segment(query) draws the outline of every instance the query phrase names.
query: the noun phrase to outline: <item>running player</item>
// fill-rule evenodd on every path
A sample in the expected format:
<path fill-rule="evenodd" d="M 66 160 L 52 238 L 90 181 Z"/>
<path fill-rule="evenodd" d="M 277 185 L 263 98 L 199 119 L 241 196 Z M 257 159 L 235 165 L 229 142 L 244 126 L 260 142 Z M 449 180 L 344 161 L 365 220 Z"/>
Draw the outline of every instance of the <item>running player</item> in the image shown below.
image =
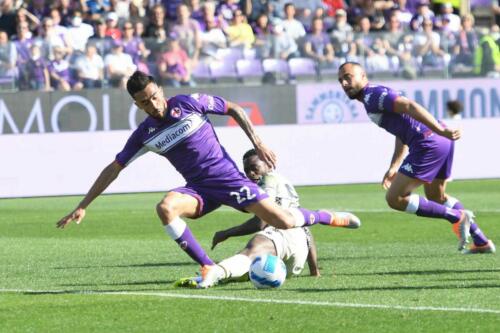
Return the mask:
<path fill-rule="evenodd" d="M 74 210 L 57 223 L 57 227 L 63 228 L 72 221 L 79 223 L 84 218 L 86 207 L 114 181 L 122 170 L 134 160 L 148 151 L 152 151 L 167 158 L 177 170 L 186 179 L 187 185 L 169 191 L 156 207 L 157 213 L 163 224 L 168 235 L 194 260 L 202 266 L 202 276 L 214 264 L 202 248 L 182 218 L 197 218 L 209 213 L 224 204 L 245 212 L 252 212 L 267 223 L 276 227 L 286 229 L 294 227 L 319 223 L 329 225 L 333 218 L 330 213 L 323 211 L 312 211 L 302 208 L 285 211 L 271 200 L 266 193 L 244 176 L 220 144 L 207 114 L 228 115 L 234 118 L 249 138 L 262 160 L 274 168 L 276 160 L 274 153 L 265 146 L 255 132 L 253 127 L 244 110 L 236 104 L 215 96 L 201 94 L 185 95 L 178 95 L 166 100 L 162 88 L 157 85 L 153 77 L 137 70 L 127 81 L 127 89 L 138 107 L 149 115 L 131 135 L 122 151 L 117 154 L 115 160 L 106 166 L 83 199 Z"/>
<path fill-rule="evenodd" d="M 199 278 L 186 278 L 178 280 L 175 285 L 181 287 L 191 287 L 208 288 L 217 284 L 222 280 L 238 280 L 248 272 L 251 263 L 255 257 L 265 254 L 270 254 L 280 257 L 285 263 L 287 267 L 287 276 L 300 275 L 307 260 L 311 276 L 320 276 L 319 268 L 317 262 L 317 251 L 312 235 L 307 227 L 295 228 L 284 230 L 277 229 L 261 221 L 256 215 L 242 224 L 228 229 L 216 232 L 212 241 L 212 250 L 219 243 L 224 241 L 231 237 L 242 236 L 257 233 L 248 243 L 244 249 L 237 254 L 220 262 L 217 266 L 210 270 L 203 281 Z M 255 150 L 251 149 L 243 155 L 244 170 L 248 178 L 259 185 L 276 203 L 286 209 L 300 207 L 299 197 L 294 187 L 287 179 L 271 169 L 259 158 Z M 351 228 L 359 228 L 361 224 L 360 219 L 350 213 L 336 212 L 332 226 Z"/>
<path fill-rule="evenodd" d="M 459 130 L 447 128 L 419 104 L 400 95 L 393 89 L 383 86 L 369 84 L 365 71 L 359 63 L 347 62 L 339 67 L 338 78 L 344 91 L 350 99 L 355 99 L 363 103 L 368 115 L 372 121 L 396 137 L 395 149 L 389 169 L 384 176 L 382 184 L 387 191 L 386 201 L 391 208 L 420 216 L 445 219 L 452 223 L 452 228 L 459 239 L 458 249 L 464 253 L 495 253 L 495 247 L 492 241 L 487 239 L 474 221 L 472 212 L 465 210 L 460 202 L 446 193 L 446 180 L 450 177 L 453 158 L 454 141 L 460 138 L 461 134 Z M 425 198 L 411 192 L 420 185 L 424 186 Z M 474 243 L 470 248 L 465 248 L 470 233 Z"/>

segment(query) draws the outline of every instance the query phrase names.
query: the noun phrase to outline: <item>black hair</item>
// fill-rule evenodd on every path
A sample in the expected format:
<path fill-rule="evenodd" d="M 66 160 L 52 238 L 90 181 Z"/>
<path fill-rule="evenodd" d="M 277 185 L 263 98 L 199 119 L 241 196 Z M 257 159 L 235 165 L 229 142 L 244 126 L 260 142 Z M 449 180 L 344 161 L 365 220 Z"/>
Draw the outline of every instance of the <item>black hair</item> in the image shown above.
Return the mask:
<path fill-rule="evenodd" d="M 451 100 L 446 103 L 446 105 L 447 109 L 454 115 L 461 113 L 463 110 L 463 106 L 461 102 L 457 100 Z"/>
<path fill-rule="evenodd" d="M 295 7 L 294 3 L 290 2 L 286 2 L 288 3 L 285 3 L 284 7 L 283 7 L 285 11 L 288 7 L 294 7 L 295 9 Z"/>
<path fill-rule="evenodd" d="M 244 161 L 252 156 L 257 156 L 257 153 L 255 149 L 251 149 L 249 150 L 244 154 L 242 160 L 243 158 L 243 162 Z"/>
<path fill-rule="evenodd" d="M 134 95 L 138 92 L 144 90 L 146 86 L 150 83 L 152 83 L 156 84 L 154 77 L 140 71 L 135 71 L 132 75 L 128 80 L 126 85 L 128 93 L 134 98 Z"/>
<path fill-rule="evenodd" d="M 339 70 L 340 71 L 343 67 L 347 65 L 351 65 L 356 66 L 362 68 L 361 64 L 357 62 L 354 62 L 348 61 L 344 63 L 339 67 L 338 71 Z"/>

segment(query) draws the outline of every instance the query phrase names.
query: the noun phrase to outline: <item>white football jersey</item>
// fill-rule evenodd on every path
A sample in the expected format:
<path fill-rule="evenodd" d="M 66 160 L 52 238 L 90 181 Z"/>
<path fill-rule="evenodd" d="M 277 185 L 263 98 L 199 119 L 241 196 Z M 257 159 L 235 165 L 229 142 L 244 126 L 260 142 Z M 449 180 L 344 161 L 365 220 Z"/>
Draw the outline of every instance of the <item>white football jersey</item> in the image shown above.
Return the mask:
<path fill-rule="evenodd" d="M 258 184 L 276 203 L 284 208 L 297 208 L 300 206 L 299 201 L 299 197 L 294 187 L 289 180 L 282 176 L 275 171 L 273 171 L 262 177 Z"/>

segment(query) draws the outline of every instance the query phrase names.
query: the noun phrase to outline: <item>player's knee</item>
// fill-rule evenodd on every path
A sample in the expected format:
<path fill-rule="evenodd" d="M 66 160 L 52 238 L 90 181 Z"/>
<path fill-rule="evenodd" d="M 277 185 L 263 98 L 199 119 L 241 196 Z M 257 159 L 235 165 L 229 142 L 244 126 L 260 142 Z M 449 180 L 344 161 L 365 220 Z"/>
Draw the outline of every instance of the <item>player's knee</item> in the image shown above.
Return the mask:
<path fill-rule="evenodd" d="M 402 198 L 399 196 L 394 194 L 389 191 L 386 194 L 385 198 L 387 203 L 390 208 L 397 210 L 404 210 L 405 208 L 404 206 L 403 208 Z"/>
<path fill-rule="evenodd" d="M 168 220 L 172 220 L 177 215 L 176 211 L 175 206 L 170 200 L 164 199 L 158 203 L 156 207 L 157 213 L 160 217 L 164 217 Z"/>

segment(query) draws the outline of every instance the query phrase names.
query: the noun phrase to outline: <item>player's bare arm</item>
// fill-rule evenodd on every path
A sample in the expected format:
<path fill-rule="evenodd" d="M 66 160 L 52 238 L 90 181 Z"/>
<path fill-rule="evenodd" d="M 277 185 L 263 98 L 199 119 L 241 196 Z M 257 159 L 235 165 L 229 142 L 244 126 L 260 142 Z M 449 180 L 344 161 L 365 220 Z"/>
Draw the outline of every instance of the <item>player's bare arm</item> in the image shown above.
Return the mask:
<path fill-rule="evenodd" d="M 395 101 L 394 107 L 394 111 L 398 113 L 405 113 L 425 125 L 430 129 L 437 134 L 448 138 L 452 140 L 458 140 L 461 135 L 461 131 L 457 129 L 453 129 L 445 128 L 423 107 L 416 102 L 408 99 L 408 98 L 400 96 Z"/>
<path fill-rule="evenodd" d="M 404 145 L 402 141 L 397 137 L 395 139 L 395 147 L 394 151 L 388 171 L 385 174 L 382 183 L 383 188 L 387 190 L 390 186 L 402 162 L 407 154 L 408 150 L 408 146 Z"/>
<path fill-rule="evenodd" d="M 78 225 L 85 216 L 85 210 L 91 202 L 103 192 L 117 177 L 123 168 L 122 166 L 115 161 L 114 161 L 104 168 L 84 198 L 79 204 L 72 212 L 61 219 L 57 224 L 57 228 L 64 228 L 68 224 L 74 220 Z"/>
<path fill-rule="evenodd" d="M 252 234 L 264 229 L 266 225 L 263 221 L 256 216 L 252 217 L 243 223 L 234 227 L 225 230 L 217 231 L 214 235 L 212 241 L 212 245 L 211 249 L 213 250 L 217 244 L 222 242 L 226 240 L 231 237 L 243 236 Z"/>
<path fill-rule="evenodd" d="M 255 148 L 260 159 L 266 163 L 270 167 L 274 169 L 276 165 L 276 156 L 274 152 L 264 145 L 260 138 L 256 133 L 254 127 L 251 122 L 243 108 L 237 104 L 232 102 L 226 101 L 228 110 L 227 114 L 231 116 L 238 124 L 244 131 L 247 136 L 250 140 Z"/>
<path fill-rule="evenodd" d="M 311 276 L 315 276 L 317 277 L 321 276 L 320 271 L 318 264 L 318 261 L 317 250 L 314 238 L 312 234 L 313 233 L 310 233 L 309 250 L 307 261 L 310 273 Z"/>

